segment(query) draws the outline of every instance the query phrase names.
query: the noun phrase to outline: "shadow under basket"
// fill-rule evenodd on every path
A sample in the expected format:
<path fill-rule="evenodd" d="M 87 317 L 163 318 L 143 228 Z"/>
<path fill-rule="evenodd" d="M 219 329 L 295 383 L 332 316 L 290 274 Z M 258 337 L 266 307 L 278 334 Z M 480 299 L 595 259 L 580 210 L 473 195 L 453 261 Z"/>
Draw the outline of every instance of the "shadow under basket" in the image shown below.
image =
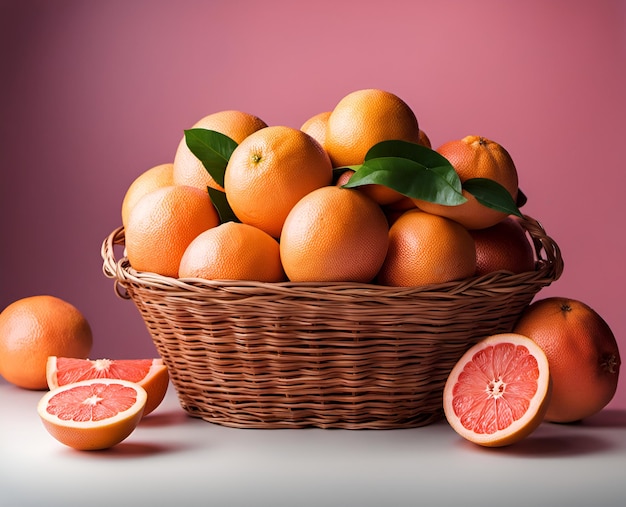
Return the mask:
<path fill-rule="evenodd" d="M 523 309 L 530 303 L 539 290 L 559 278 L 564 267 L 559 248 L 537 221 L 527 216 L 522 221 L 535 250 L 536 270 L 519 274 L 498 272 L 457 282 L 408 288 L 355 283 L 271 283 L 228 281 L 182 280 L 134 270 L 125 257 L 116 260 L 114 250 L 124 247 L 124 228 L 115 229 L 103 242 L 102 251 L 104 275 L 114 280 L 117 295 L 134 301 L 168 370 L 183 409 L 190 415 L 220 425 L 243 428 L 301 428 L 388 429 L 417 427 L 429 424 L 443 417 L 442 394 L 447 375 L 464 352 L 484 336 L 511 331 Z"/>

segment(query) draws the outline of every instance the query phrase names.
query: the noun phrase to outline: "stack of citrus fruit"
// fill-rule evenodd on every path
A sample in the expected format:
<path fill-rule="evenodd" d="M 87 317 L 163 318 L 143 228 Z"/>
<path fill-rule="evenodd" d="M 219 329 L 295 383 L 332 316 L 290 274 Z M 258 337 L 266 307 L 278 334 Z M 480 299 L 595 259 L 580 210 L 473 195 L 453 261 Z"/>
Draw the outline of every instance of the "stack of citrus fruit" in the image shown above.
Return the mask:
<path fill-rule="evenodd" d="M 180 141 L 172 162 L 149 169 L 134 180 L 124 198 L 122 214 L 128 260 L 133 268 L 170 277 L 265 281 L 371 282 L 387 285 L 419 285 L 453 281 L 502 269 L 518 272 L 534 269 L 534 254 L 523 229 L 509 218 L 517 213 L 518 177 L 512 158 L 500 144 L 476 135 L 449 142 L 434 151 L 413 110 L 394 93 L 369 88 L 347 94 L 335 106 L 304 121 L 300 129 L 283 126 L 270 126 L 253 114 L 230 110 L 213 113 L 198 120 Z M 507 222 L 506 238 L 501 242 L 500 223 Z M 480 237 L 472 231 L 484 230 Z"/>

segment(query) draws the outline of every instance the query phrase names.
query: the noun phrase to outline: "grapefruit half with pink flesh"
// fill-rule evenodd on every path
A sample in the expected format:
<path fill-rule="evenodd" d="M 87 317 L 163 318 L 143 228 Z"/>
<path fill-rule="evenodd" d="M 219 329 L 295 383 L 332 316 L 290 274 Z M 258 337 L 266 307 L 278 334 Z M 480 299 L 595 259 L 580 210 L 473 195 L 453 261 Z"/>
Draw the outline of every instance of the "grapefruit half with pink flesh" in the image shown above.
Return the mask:
<path fill-rule="evenodd" d="M 84 380 L 109 378 L 125 380 L 137 383 L 146 390 L 148 398 L 144 412 L 144 416 L 149 414 L 160 405 L 164 398 L 168 387 L 169 379 L 168 371 L 161 358 L 147 359 L 124 359 L 120 360 L 100 359 L 96 360 L 49 356 L 46 367 L 46 374 L 48 385 L 50 389 Z"/>
<path fill-rule="evenodd" d="M 92 379 L 64 385 L 48 391 L 39 401 L 37 411 L 47 431 L 60 442 L 70 447 L 81 450 L 95 450 L 106 449 L 118 444 L 128 437 L 140 422 L 147 399 L 147 392 L 136 383 L 117 379 Z"/>
<path fill-rule="evenodd" d="M 452 428 L 464 438 L 479 445 L 492 447 L 510 445 L 526 437 L 536 429 L 544 418 L 551 392 L 551 382 L 547 358 L 542 349 L 530 339 L 519 334 L 507 333 L 487 337 L 470 348 L 454 366 L 444 387 L 443 399 L 445 416 Z"/>

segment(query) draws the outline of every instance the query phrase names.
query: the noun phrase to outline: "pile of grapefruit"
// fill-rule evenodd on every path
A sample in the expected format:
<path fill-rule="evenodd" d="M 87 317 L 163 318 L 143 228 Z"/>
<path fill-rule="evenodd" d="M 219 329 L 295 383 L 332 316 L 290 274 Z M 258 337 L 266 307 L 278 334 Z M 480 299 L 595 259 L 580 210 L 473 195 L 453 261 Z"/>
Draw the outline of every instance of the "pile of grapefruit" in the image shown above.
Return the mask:
<path fill-rule="evenodd" d="M 125 192 L 121 208 L 127 257 L 133 269 L 180 279 L 370 283 L 388 286 L 421 286 L 465 279 L 501 270 L 518 273 L 535 270 L 536 256 L 520 220 L 525 197 L 519 188 L 518 173 L 510 153 L 498 143 L 479 134 L 451 140 L 434 149 L 411 108 L 401 98 L 385 90 L 367 89 L 349 93 L 332 107 L 304 121 L 300 128 L 267 125 L 261 118 L 247 112 L 228 110 L 205 115 L 183 133 L 172 160 L 140 173 Z M 531 433 L 541 421 L 572 422 L 591 416 L 607 405 L 615 393 L 621 361 L 614 334 L 599 314 L 584 303 L 566 298 L 549 298 L 531 303 L 511 333 L 487 337 L 469 349 L 452 371 L 444 388 L 443 406 L 448 422 L 460 435 L 482 446 L 510 445 Z M 49 296 L 37 296 L 14 302 L 0 314 L 0 374 L 13 384 L 30 389 L 50 389 L 37 408 L 45 426 L 55 437 L 74 448 L 89 449 L 109 447 L 125 439 L 144 416 L 160 405 L 167 387 L 167 370 L 159 360 L 129 361 L 88 360 L 92 335 L 84 316 L 69 304 Z"/>
<path fill-rule="evenodd" d="M 411 108 L 396 95 L 382 90 L 368 89 L 349 93 L 332 108 L 305 121 L 300 129 L 283 126 L 269 126 L 255 115 L 239 111 L 220 111 L 201 118 L 182 136 L 172 161 L 143 172 L 129 187 L 121 204 L 127 255 L 132 268 L 171 277 L 272 282 L 358 282 L 397 286 L 412 286 L 454 281 L 502 269 L 517 273 L 534 269 L 534 253 L 518 220 L 520 197 L 517 170 L 509 153 L 498 143 L 477 135 L 447 142 L 434 151 Z"/>

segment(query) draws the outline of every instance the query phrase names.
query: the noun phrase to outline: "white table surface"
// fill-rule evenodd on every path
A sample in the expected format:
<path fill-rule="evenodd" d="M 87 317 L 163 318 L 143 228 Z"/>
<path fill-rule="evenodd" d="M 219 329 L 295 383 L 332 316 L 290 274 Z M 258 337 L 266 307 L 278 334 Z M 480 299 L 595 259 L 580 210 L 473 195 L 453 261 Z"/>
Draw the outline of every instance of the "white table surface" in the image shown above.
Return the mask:
<path fill-rule="evenodd" d="M 178 403 L 175 391 L 171 387 L 162 405 L 142 422 L 129 438 L 109 451 L 77 452 L 57 442 L 45 430 L 36 413 L 36 405 L 43 392 L 21 390 L 0 380 L 0 507 L 112 506 L 191 507 L 198 506 L 243 507 L 356 506 L 362 507 L 425 506 L 484 507 L 541 506 L 626 506 L 626 411 L 607 409 L 579 425 L 542 424 L 534 434 L 515 446 L 497 449 L 481 448 L 463 440 L 444 421 L 416 429 L 365 431 L 307 429 L 293 430 L 256 430 L 227 428 L 187 416 Z"/>

